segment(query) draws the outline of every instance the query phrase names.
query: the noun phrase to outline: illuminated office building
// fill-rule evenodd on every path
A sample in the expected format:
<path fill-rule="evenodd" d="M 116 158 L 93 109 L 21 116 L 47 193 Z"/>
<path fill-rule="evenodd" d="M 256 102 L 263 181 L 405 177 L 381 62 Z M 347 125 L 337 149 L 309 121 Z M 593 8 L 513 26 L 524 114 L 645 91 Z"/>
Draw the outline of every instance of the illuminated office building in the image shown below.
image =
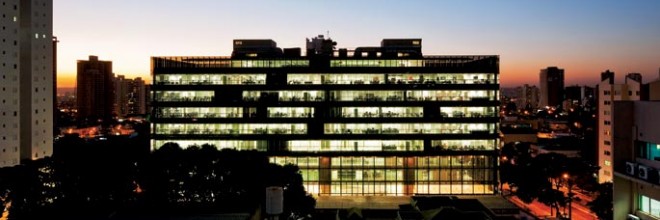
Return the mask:
<path fill-rule="evenodd" d="M 300 166 L 307 191 L 319 195 L 401 195 L 424 194 L 493 194 L 496 186 L 496 151 L 498 134 L 499 56 L 423 56 L 421 52 L 421 39 L 384 39 L 379 47 L 359 47 L 354 50 L 335 49 L 336 42 L 319 36 L 307 41 L 306 55 L 302 57 L 300 48 L 279 49 L 273 40 L 233 40 L 234 50 L 231 57 L 152 57 L 153 87 L 152 150 L 168 142 L 175 142 L 184 147 L 192 145 L 212 144 L 218 148 L 261 151 L 267 154 L 272 162 L 280 164 L 292 163 Z"/>

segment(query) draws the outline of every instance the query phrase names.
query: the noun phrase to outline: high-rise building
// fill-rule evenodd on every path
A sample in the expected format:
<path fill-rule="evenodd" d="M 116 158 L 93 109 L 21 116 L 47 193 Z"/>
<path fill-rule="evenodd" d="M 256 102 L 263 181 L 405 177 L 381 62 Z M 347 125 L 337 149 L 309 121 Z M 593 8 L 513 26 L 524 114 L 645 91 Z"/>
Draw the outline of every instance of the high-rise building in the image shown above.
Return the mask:
<path fill-rule="evenodd" d="M 550 106 L 551 107 L 555 107 L 561 105 L 563 101 L 564 91 L 564 69 L 560 69 L 556 67 L 550 67 L 541 70 L 540 75 L 540 92 L 539 103 L 540 107 Z"/>
<path fill-rule="evenodd" d="M 139 77 L 132 79 L 126 79 L 122 74 L 114 78 L 115 86 L 115 100 L 114 105 L 115 109 L 115 113 L 119 116 L 135 115 L 139 114 L 141 115 L 146 114 L 146 105 L 145 84 L 143 80 Z"/>
<path fill-rule="evenodd" d="M 660 102 L 646 101 L 615 101 L 613 105 L 612 125 L 613 165 L 614 169 L 613 186 L 614 219 L 660 219 L 660 183 L 659 179 L 660 163 L 660 119 L 657 115 L 660 110 Z"/>
<path fill-rule="evenodd" d="M 114 87 L 113 82 L 112 61 L 100 61 L 97 56 L 89 56 L 89 61 L 78 60 L 77 65 L 77 81 L 76 90 L 78 117 L 82 119 L 109 119 L 113 117 Z"/>
<path fill-rule="evenodd" d="M 53 82 L 52 83 L 52 96 L 53 104 L 52 108 L 53 114 L 53 134 L 57 134 L 59 129 L 57 123 L 59 116 L 57 92 L 57 45 L 59 41 L 56 36 L 53 36 L 52 41 L 52 46 L 53 50 L 52 57 L 52 63 L 53 67 L 52 78 Z"/>
<path fill-rule="evenodd" d="M 321 36 L 308 40 L 307 56 L 302 56 L 299 48 L 281 50 L 273 40 L 233 40 L 234 50 L 231 57 L 152 57 L 153 83 L 152 150 L 173 141 L 183 147 L 194 145 L 211 144 L 218 148 L 261 151 L 270 157 L 271 162 L 282 164 L 289 163 L 299 165 L 307 192 L 319 195 L 390 195 L 435 194 L 494 194 L 497 181 L 497 166 L 499 86 L 499 57 L 494 55 L 482 56 L 422 56 L 420 39 L 384 39 L 379 47 L 359 47 L 354 50 L 341 49 L 335 50 L 335 42 Z"/>
<path fill-rule="evenodd" d="M 53 126 L 53 111 L 52 104 L 53 81 L 52 77 L 53 69 L 52 18 L 52 1 L 42 0 L 5 0 L 0 6 L 0 24 L 3 28 L 1 36 L 0 48 L 1 52 L 0 59 L 1 64 L 0 69 L 0 113 L 0 167 L 17 165 L 22 160 L 38 159 L 52 154 Z"/>
<path fill-rule="evenodd" d="M 517 97 L 515 102 L 518 109 L 535 109 L 539 107 L 539 89 L 535 86 L 526 84 L 524 85 L 516 88 L 516 93 Z"/>
<path fill-rule="evenodd" d="M 614 101 L 640 100 L 641 94 L 641 75 L 639 78 L 633 75 L 633 78 L 626 77 L 624 84 L 614 84 L 614 72 L 607 70 L 601 74 L 601 81 L 598 85 L 597 94 L 598 92 L 598 125 L 597 123 L 598 131 L 598 153 L 597 151 L 598 165 L 600 168 L 598 175 L 599 182 L 611 182 L 613 174 L 612 171 L 613 148 L 612 144 L 613 140 L 612 133 L 613 128 L 612 123 L 612 106 Z"/>

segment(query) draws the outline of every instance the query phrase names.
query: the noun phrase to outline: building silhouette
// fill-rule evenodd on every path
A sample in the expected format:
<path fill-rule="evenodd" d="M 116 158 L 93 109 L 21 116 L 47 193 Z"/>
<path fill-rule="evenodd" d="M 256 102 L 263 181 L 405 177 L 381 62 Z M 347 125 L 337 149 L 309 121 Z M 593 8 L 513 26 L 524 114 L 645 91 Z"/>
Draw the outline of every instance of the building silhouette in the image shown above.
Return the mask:
<path fill-rule="evenodd" d="M 0 167 L 12 166 L 17 165 L 23 160 L 28 160 L 41 158 L 52 155 L 53 125 L 53 79 L 52 2 L 48 1 L 28 0 L 6 0 L 0 6 L 0 24 L 3 28 L 2 34 L 0 61 L 0 78 Z"/>
<path fill-rule="evenodd" d="M 141 115 L 146 114 L 146 100 L 147 96 L 145 94 L 146 90 L 144 81 L 139 77 L 132 79 L 126 79 L 124 75 L 119 75 L 114 78 L 115 90 L 115 99 L 114 103 L 115 113 L 119 116 L 123 117 L 129 115 Z"/>
<path fill-rule="evenodd" d="M 497 181 L 496 168 L 497 164 L 499 87 L 499 56 L 424 56 L 421 52 L 421 39 L 384 39 L 379 47 L 359 47 L 354 50 L 335 49 L 336 42 L 320 36 L 307 40 L 306 56 L 301 56 L 301 48 L 278 48 L 273 40 L 233 40 L 234 50 L 231 57 L 152 57 L 153 81 L 152 150 L 173 141 L 183 147 L 211 144 L 218 148 L 261 151 L 269 155 L 271 162 L 282 164 L 292 163 L 300 166 L 307 192 L 319 195 L 385 195 L 442 194 L 494 194 Z"/>
<path fill-rule="evenodd" d="M 640 100 L 641 94 L 641 75 L 638 77 L 634 74 L 626 76 L 624 84 L 614 84 L 614 72 L 607 70 L 601 74 L 601 81 L 598 85 L 597 91 L 598 113 L 598 134 L 598 150 L 597 154 L 599 170 L 598 176 L 599 182 L 611 182 L 613 175 L 612 163 L 613 159 L 613 139 L 612 132 L 614 128 L 612 124 L 613 101 L 631 101 Z"/>
<path fill-rule="evenodd" d="M 540 107 L 550 106 L 551 107 L 556 107 L 561 105 L 563 101 L 564 89 L 564 69 L 560 69 L 556 67 L 550 67 L 541 70 L 540 75 L 540 92 L 539 103 Z"/>
<path fill-rule="evenodd" d="M 89 56 L 89 60 L 78 60 L 77 65 L 77 80 L 76 91 L 78 118 L 83 119 L 89 119 L 93 120 L 100 119 L 111 119 L 113 115 L 114 92 L 112 65 L 112 61 L 100 61 L 97 56 Z"/>

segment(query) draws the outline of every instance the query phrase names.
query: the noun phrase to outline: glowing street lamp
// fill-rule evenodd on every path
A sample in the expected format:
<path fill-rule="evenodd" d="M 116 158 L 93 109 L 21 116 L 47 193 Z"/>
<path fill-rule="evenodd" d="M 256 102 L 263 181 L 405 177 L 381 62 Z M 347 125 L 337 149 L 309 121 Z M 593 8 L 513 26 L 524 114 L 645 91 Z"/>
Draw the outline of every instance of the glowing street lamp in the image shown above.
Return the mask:
<path fill-rule="evenodd" d="M 572 189 L 573 182 L 571 181 L 570 176 L 568 173 L 564 173 L 562 176 L 565 181 L 567 182 L 568 194 L 568 219 L 572 219 L 572 200 L 573 196 Z"/>

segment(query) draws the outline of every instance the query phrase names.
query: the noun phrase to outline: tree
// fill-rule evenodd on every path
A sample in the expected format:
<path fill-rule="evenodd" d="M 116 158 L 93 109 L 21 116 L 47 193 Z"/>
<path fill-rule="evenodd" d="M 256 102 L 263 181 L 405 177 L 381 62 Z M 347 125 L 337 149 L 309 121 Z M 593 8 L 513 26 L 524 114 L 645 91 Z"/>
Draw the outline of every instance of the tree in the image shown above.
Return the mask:
<path fill-rule="evenodd" d="M 599 184 L 597 192 L 597 197 L 592 201 L 588 203 L 590 210 L 596 214 L 600 219 L 605 220 L 609 220 L 613 219 L 613 184 L 608 182 L 608 183 Z"/>

